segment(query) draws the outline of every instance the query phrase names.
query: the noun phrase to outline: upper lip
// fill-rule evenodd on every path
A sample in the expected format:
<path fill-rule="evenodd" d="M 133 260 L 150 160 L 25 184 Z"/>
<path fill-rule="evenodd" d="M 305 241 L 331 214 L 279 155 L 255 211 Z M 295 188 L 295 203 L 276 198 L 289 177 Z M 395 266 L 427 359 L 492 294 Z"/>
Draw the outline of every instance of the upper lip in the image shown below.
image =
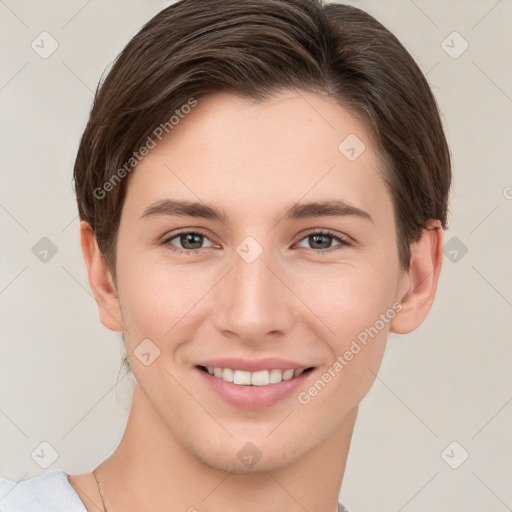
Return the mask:
<path fill-rule="evenodd" d="M 206 360 L 199 362 L 196 366 L 200 366 L 216 368 L 229 368 L 234 370 L 238 370 L 254 372 L 263 370 L 278 369 L 284 370 L 289 369 L 300 369 L 304 370 L 313 367 L 313 365 L 298 362 L 277 357 L 266 357 L 264 358 L 255 359 L 239 358 L 222 358 Z"/>

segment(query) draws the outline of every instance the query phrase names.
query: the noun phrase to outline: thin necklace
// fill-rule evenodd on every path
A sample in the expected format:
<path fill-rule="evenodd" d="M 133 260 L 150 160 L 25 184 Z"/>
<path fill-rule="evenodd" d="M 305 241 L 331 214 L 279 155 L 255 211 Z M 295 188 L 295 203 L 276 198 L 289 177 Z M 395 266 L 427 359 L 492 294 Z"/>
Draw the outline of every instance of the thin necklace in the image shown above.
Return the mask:
<path fill-rule="evenodd" d="M 102 489 L 101 484 L 96 474 L 95 475 L 95 471 L 92 471 L 93 475 L 97 483 L 100 496 L 102 500 L 102 504 L 104 509 L 104 512 L 108 512 L 108 510 L 106 507 Z"/>
<path fill-rule="evenodd" d="M 102 500 L 102 504 L 105 512 L 108 512 L 108 509 L 106 508 L 105 501 L 102 490 L 101 484 L 97 476 L 93 470 L 93 475 L 97 483 L 100 496 Z M 337 505 L 336 512 L 337 512 L 339 508 Z"/>

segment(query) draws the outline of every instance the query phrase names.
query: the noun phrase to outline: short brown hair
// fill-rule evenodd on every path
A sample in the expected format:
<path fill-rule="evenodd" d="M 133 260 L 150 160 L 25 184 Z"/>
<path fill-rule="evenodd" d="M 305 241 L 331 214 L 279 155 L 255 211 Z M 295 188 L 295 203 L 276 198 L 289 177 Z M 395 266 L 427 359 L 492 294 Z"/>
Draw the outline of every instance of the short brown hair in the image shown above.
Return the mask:
<path fill-rule="evenodd" d="M 75 187 L 80 218 L 91 223 L 101 251 L 115 278 L 116 239 L 130 170 L 134 165 L 134 152 L 145 145 L 157 127 L 165 124 L 182 106 L 218 92 L 228 92 L 259 100 L 285 89 L 327 94 L 365 123 L 385 168 L 384 173 L 393 201 L 401 266 L 408 268 L 410 261 L 410 244 L 419 239 L 429 219 L 437 219 L 447 228 L 447 207 L 451 176 L 450 154 L 435 99 L 424 76 L 412 57 L 394 35 L 368 13 L 354 7 L 317 0 L 181 0 L 163 10 L 146 23 L 121 52 L 102 84 L 98 86 L 89 120 L 80 143 L 74 169 Z"/>

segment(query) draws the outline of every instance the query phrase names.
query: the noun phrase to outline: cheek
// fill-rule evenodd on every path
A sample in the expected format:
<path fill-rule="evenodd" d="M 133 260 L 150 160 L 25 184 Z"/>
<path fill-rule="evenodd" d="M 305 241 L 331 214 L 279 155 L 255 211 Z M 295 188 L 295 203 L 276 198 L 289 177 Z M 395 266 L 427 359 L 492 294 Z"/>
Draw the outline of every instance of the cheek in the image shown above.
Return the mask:
<path fill-rule="evenodd" d="M 202 272 L 200 277 L 194 272 L 190 272 L 190 267 L 175 265 L 159 261 L 135 257 L 119 262 L 118 274 L 120 286 L 119 292 L 122 313 L 127 333 L 126 339 L 131 338 L 131 344 L 139 342 L 143 339 L 149 338 L 159 345 L 166 343 L 174 338 L 179 339 L 178 335 L 194 317 L 199 310 L 198 306 L 201 300 L 213 286 L 215 279 L 206 272 Z"/>
<path fill-rule="evenodd" d="M 325 415 L 325 407 L 332 412 L 327 421 L 326 429 L 335 428 L 339 421 L 343 417 L 359 403 L 370 389 L 374 381 L 383 357 L 390 323 L 395 314 L 392 304 L 393 298 L 391 282 L 381 287 L 370 281 L 365 282 L 361 279 L 352 282 L 347 278 L 342 281 L 331 280 L 331 291 L 326 294 L 317 293 L 310 296 L 310 307 L 332 331 L 323 339 L 327 348 L 325 363 L 319 370 L 315 380 L 298 395 L 298 403 L 308 405 L 304 414 Z M 320 325 L 317 319 L 316 324 L 317 333 Z"/>
<path fill-rule="evenodd" d="M 385 271 L 376 262 L 372 265 L 329 266 L 320 276 L 316 271 L 309 276 L 303 275 L 301 292 L 302 296 L 307 297 L 307 305 L 315 314 L 316 332 L 319 332 L 320 318 L 323 332 L 327 333 L 324 338 L 328 351 L 325 367 L 321 368 L 313 388 L 305 390 L 304 401 L 311 399 L 319 409 L 326 403 L 335 403 L 339 409 L 348 410 L 359 402 L 370 389 L 382 360 L 390 323 L 396 313 L 393 307 L 398 277 L 398 269 L 393 271 L 393 262 L 389 261 Z M 305 286 L 309 279 L 316 286 Z M 324 398 L 316 399 L 321 390 Z"/>
<path fill-rule="evenodd" d="M 331 348 L 338 353 L 345 351 L 350 342 L 367 329 L 373 327 L 378 321 L 377 330 L 387 332 L 388 322 L 383 326 L 379 320 L 392 307 L 398 280 L 398 272 L 394 272 L 392 262 L 384 269 L 379 268 L 378 264 L 370 264 L 361 262 L 359 266 L 355 264 L 325 265 L 301 269 L 295 277 L 295 289 L 309 310 L 314 313 L 315 318 L 323 323 L 326 334 L 325 339 L 330 340 Z"/>

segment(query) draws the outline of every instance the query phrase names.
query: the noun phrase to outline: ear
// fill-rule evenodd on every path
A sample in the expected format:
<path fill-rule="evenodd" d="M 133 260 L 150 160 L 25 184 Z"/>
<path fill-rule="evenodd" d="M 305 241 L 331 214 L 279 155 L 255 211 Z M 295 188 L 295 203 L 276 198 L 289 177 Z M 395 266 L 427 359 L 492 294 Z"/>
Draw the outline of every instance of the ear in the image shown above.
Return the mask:
<path fill-rule="evenodd" d="M 411 259 L 408 271 L 404 271 L 397 299 L 403 307 L 390 323 L 390 331 L 399 334 L 405 334 L 414 330 L 423 322 L 431 308 L 435 296 L 443 259 L 443 229 L 439 220 L 431 220 L 423 231 L 421 239 L 411 245 Z"/>
<path fill-rule="evenodd" d="M 80 226 L 80 235 L 82 251 L 87 268 L 89 283 L 98 306 L 100 319 L 104 326 L 113 331 L 122 332 L 124 328 L 123 327 L 121 311 L 116 288 L 110 271 L 101 253 L 94 233 L 89 223 L 85 221 L 81 221 Z"/>

